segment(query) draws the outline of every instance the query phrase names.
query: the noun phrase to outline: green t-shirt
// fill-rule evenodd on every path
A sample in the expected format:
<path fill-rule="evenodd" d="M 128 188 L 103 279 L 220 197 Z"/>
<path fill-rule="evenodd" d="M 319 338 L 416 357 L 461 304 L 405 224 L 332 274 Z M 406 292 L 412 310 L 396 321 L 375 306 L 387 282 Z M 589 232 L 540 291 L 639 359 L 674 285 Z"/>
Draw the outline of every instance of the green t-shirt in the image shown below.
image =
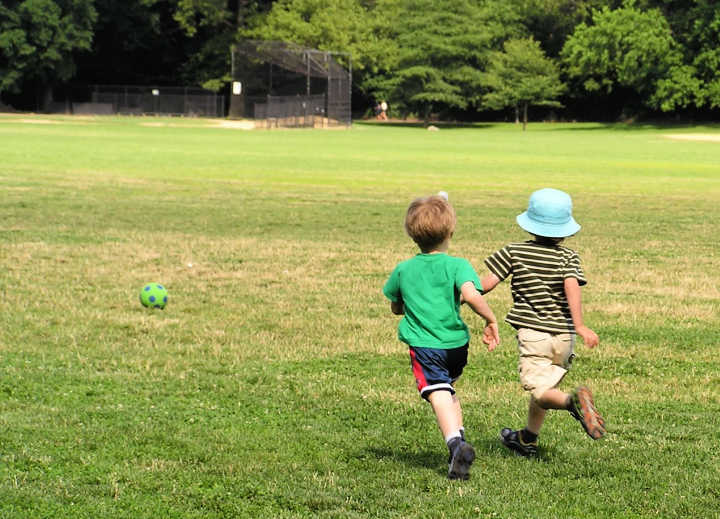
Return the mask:
<path fill-rule="evenodd" d="M 479 291 L 483 290 L 476 272 L 467 260 L 442 253 L 420 254 L 398 264 L 383 287 L 383 292 L 387 298 L 394 302 L 403 302 L 405 310 L 405 314 L 399 325 L 398 332 L 399 339 L 411 346 L 444 349 L 461 347 L 468 343 L 470 336 L 468 329 L 460 315 L 460 289 L 464 283 L 471 281 Z"/>

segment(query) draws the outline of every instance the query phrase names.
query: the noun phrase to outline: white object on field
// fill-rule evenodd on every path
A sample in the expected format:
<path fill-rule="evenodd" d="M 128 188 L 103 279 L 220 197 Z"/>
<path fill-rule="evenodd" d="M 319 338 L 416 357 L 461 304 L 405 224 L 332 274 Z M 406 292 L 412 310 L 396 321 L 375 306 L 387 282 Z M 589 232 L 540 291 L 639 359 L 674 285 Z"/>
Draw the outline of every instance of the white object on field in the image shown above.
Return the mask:
<path fill-rule="evenodd" d="M 445 191 L 440 191 L 436 194 L 439 196 L 445 199 L 445 200 L 449 200 L 449 197 L 447 192 Z"/>

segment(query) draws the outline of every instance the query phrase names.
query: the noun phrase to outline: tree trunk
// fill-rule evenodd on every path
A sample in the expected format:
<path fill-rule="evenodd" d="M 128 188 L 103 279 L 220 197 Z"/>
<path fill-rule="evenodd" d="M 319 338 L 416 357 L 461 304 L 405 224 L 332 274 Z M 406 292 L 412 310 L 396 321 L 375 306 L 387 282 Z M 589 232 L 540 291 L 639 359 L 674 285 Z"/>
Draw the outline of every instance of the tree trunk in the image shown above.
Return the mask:
<path fill-rule="evenodd" d="M 524 103 L 523 106 L 523 131 L 527 130 L 526 129 L 527 123 L 527 117 L 528 107 L 527 103 Z"/>
<path fill-rule="evenodd" d="M 430 114 L 431 116 L 432 109 L 431 105 L 427 105 L 425 108 L 424 113 L 424 126 L 426 129 L 429 125 L 430 121 Z"/>
<path fill-rule="evenodd" d="M 516 125 L 520 123 L 519 108 L 517 105 L 514 107 L 515 117 L 515 123 Z"/>
<path fill-rule="evenodd" d="M 45 83 L 41 83 L 37 85 L 36 109 L 38 112 L 45 113 L 49 113 L 53 99 L 53 90 L 52 85 Z"/>

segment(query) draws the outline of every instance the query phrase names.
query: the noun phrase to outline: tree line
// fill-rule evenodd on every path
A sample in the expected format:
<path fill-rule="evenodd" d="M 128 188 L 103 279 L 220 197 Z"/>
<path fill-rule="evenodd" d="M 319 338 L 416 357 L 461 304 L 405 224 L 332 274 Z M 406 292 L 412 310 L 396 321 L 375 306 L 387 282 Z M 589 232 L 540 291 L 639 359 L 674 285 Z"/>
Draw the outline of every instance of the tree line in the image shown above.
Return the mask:
<path fill-rule="evenodd" d="M 324 50 L 348 52 L 352 58 L 354 110 L 363 113 L 379 100 L 389 101 L 392 115 L 470 120 L 485 117 L 526 117 L 530 108 L 547 117 L 598 119 L 663 116 L 711 119 L 720 113 L 720 2 L 707 0 L 125 0 L 2 0 L 0 7 L 0 100 L 22 109 L 41 109 L 73 84 L 196 85 L 227 94 L 230 82 L 230 45 L 248 39 L 279 40 Z"/>

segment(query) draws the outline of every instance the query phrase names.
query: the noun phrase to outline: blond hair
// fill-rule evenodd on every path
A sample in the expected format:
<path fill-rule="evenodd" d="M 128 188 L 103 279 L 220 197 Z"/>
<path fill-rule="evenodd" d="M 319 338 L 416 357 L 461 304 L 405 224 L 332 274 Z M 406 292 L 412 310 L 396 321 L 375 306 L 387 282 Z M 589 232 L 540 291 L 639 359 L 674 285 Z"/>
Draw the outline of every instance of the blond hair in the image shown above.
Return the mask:
<path fill-rule="evenodd" d="M 424 252 L 431 251 L 448 238 L 455 231 L 456 218 L 455 211 L 446 199 L 440 196 L 435 195 L 414 200 L 410 205 L 406 213 L 405 228 L 407 233 L 420 248 Z"/>

